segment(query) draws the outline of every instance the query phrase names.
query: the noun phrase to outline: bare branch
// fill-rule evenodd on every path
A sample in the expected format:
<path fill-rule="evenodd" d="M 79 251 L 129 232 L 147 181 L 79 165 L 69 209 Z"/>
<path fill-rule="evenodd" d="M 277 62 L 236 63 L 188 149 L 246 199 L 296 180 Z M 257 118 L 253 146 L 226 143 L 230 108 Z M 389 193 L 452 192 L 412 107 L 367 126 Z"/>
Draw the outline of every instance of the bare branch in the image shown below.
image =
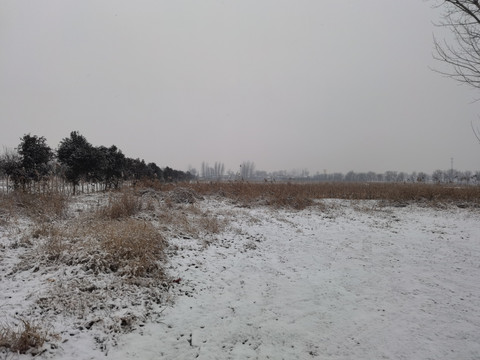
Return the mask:
<path fill-rule="evenodd" d="M 442 22 L 436 25 L 447 27 L 451 30 L 455 40 L 454 44 L 449 44 L 445 40 L 441 42 L 434 38 L 434 43 L 435 51 L 434 58 L 440 61 L 451 65 L 452 71 L 448 72 L 434 70 L 444 75 L 450 77 L 462 83 L 467 84 L 475 88 L 480 89 L 480 5 L 478 0 L 443 0 L 440 6 L 444 7 L 445 11 Z"/>
<path fill-rule="evenodd" d="M 471 123 L 471 127 L 473 132 L 475 136 L 479 142 L 480 144 L 480 126 L 477 124 L 475 127 L 474 122 L 472 119 Z"/>

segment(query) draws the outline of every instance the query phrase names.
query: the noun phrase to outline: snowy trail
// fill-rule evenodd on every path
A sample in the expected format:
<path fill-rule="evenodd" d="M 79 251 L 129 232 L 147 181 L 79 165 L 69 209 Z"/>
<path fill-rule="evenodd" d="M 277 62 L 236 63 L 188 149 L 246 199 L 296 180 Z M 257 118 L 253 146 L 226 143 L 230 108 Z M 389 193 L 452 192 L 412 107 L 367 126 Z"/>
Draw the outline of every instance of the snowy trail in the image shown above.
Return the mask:
<path fill-rule="evenodd" d="M 370 204 L 358 209 L 345 202 L 340 207 L 326 212 L 314 209 L 301 212 L 276 211 L 261 209 L 237 209 L 235 229 L 221 235 L 221 239 L 205 248 L 192 240 L 174 240 L 181 248 L 172 263 L 172 271 L 182 279 L 178 288 L 174 306 L 166 309 L 161 324 L 148 324 L 140 330 L 122 338 L 118 347 L 111 350 L 108 357 L 114 359 L 248 359 L 351 359 L 478 359 L 480 355 L 480 285 L 480 232 L 478 212 L 461 209 L 439 210 L 415 207 L 374 209 Z"/>

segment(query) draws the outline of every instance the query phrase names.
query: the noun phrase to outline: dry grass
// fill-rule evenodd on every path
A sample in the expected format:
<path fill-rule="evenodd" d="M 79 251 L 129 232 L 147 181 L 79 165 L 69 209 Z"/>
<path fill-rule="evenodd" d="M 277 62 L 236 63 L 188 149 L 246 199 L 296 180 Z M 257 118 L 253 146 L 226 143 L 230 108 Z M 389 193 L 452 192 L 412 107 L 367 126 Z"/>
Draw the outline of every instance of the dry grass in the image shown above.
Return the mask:
<path fill-rule="evenodd" d="M 137 219 L 107 220 L 92 219 L 88 217 L 77 221 L 69 220 L 69 224 L 51 231 L 51 235 L 39 239 L 39 248 L 35 249 L 23 261 L 22 269 L 31 268 L 32 263 L 41 268 L 41 273 L 48 272 L 52 273 L 52 277 L 48 279 L 46 290 L 38 300 L 37 304 L 44 314 L 56 315 L 63 314 L 75 318 L 79 325 L 89 330 L 93 323 L 100 322 L 96 325 L 112 331 L 123 331 L 125 327 L 117 324 L 115 312 L 123 308 L 144 303 L 145 316 L 156 308 L 154 304 L 165 303 L 168 290 L 169 277 L 165 268 L 166 259 L 165 250 L 167 245 L 161 233 L 149 222 Z M 98 310 L 102 315 L 99 321 Z M 65 277 L 65 272 L 71 275 Z"/>
<path fill-rule="evenodd" d="M 189 189 L 199 195 L 210 195 L 226 197 L 238 203 L 242 206 L 251 206 L 257 204 L 284 208 L 303 209 L 313 204 L 315 199 L 330 199 L 373 200 L 382 200 L 395 204 L 409 202 L 421 202 L 432 205 L 437 205 L 443 203 L 459 203 L 480 204 L 480 186 L 467 186 L 447 184 L 393 183 L 259 183 L 237 182 L 212 182 L 210 183 L 175 184 L 165 185 L 161 189 L 171 191 L 177 186 Z"/>
<path fill-rule="evenodd" d="M 227 217 L 220 218 L 210 211 L 204 211 L 194 204 L 184 205 L 174 205 L 167 200 L 164 205 L 158 209 L 158 221 L 163 230 L 167 232 L 172 236 L 176 237 L 203 238 L 216 235 L 220 233 L 225 229 L 229 222 Z"/>
<path fill-rule="evenodd" d="M 70 266 L 81 265 L 86 271 L 90 270 L 96 273 L 116 273 L 121 276 L 132 277 L 164 277 L 164 272 L 162 264 L 165 259 L 164 252 L 166 244 L 162 235 L 151 223 L 134 219 L 127 219 L 122 221 L 91 221 L 86 223 L 76 224 L 64 229 L 52 231 L 52 235 L 46 238 L 42 247 L 42 252 L 48 262 L 61 262 Z"/>
<path fill-rule="evenodd" d="M 47 339 L 48 332 L 42 329 L 42 327 L 27 320 L 22 319 L 18 324 L 5 323 L 0 325 L 0 348 L 5 348 L 14 353 L 24 354 L 31 351 L 40 349 L 44 344 Z"/>
<path fill-rule="evenodd" d="M 207 234 L 218 234 L 223 230 L 225 226 L 225 222 L 220 220 L 214 216 L 209 213 L 205 213 L 198 219 L 198 223 L 200 230 Z"/>
<path fill-rule="evenodd" d="M 163 270 L 158 261 L 164 261 L 164 251 L 166 244 L 162 235 L 154 228 L 152 224 L 141 220 L 128 219 L 122 222 L 108 222 L 95 224 L 92 229 L 94 233 L 95 241 L 97 241 L 100 249 L 104 256 L 102 260 L 104 271 L 107 267 L 111 271 L 130 276 L 164 275 Z"/>
<path fill-rule="evenodd" d="M 194 204 L 198 200 L 202 198 L 196 192 L 189 188 L 179 186 L 170 191 L 166 197 L 165 201 L 170 205 L 174 204 Z"/>
<path fill-rule="evenodd" d="M 27 216 L 32 219 L 39 222 L 43 222 L 61 218 L 65 216 L 68 204 L 68 198 L 60 193 L 34 194 L 20 191 L 16 191 L 7 194 L 3 193 L 0 194 L 0 218 L 2 218 L 4 222 L 20 216 Z"/>
<path fill-rule="evenodd" d="M 164 251 L 166 244 L 162 234 L 148 221 L 131 218 L 142 210 L 143 199 L 130 191 L 111 194 L 105 206 L 84 212 L 77 218 L 57 218 L 64 213 L 67 203 L 54 196 L 50 202 L 42 195 L 20 194 L 13 193 L 3 197 L 9 200 L 1 203 L 1 210 L 20 217 L 27 212 L 41 215 L 52 214 L 52 219 L 56 216 L 55 221 L 38 221 L 39 217 L 35 216 L 32 226 L 14 245 L 32 247 L 32 249 L 18 265 L 18 269 L 30 268 L 32 263 L 38 263 L 36 257 L 40 254 L 40 262 L 47 266 L 62 264 L 69 266 L 81 266 L 87 271 L 98 273 L 116 273 L 122 277 L 164 277 L 163 264 L 165 260 Z M 154 209 L 153 202 L 150 208 Z"/>
<path fill-rule="evenodd" d="M 140 197 L 135 195 L 132 191 L 126 190 L 112 195 L 109 199 L 107 204 L 103 207 L 99 209 L 97 213 L 98 217 L 103 219 L 107 219 L 116 220 L 133 216 L 142 210 L 143 203 Z"/>
<path fill-rule="evenodd" d="M 61 235 L 57 234 L 48 237 L 44 244 L 43 249 L 49 261 L 57 261 L 67 254 L 72 250 L 73 246 L 70 242 L 66 241 Z"/>

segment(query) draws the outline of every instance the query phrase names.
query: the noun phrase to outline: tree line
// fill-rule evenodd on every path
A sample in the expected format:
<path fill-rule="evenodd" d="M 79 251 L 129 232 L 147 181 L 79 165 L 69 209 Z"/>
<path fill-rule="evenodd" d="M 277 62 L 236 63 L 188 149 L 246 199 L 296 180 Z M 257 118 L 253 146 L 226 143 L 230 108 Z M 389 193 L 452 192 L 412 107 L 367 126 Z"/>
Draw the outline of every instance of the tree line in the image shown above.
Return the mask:
<path fill-rule="evenodd" d="M 220 180 L 224 179 L 247 180 L 252 179 L 256 176 L 255 169 L 255 163 L 251 161 L 245 161 L 240 164 L 238 173 L 231 170 L 225 171 L 225 166 L 223 162 L 216 161 L 213 166 L 210 166 L 208 162 L 202 162 L 201 167 L 200 174 L 200 178 L 206 180 Z M 192 173 L 196 174 L 196 170 L 192 169 Z"/>
<path fill-rule="evenodd" d="M 358 172 L 350 171 L 345 174 L 341 173 L 323 174 L 318 173 L 308 178 L 314 181 L 322 181 L 337 182 L 341 181 L 346 182 L 385 182 L 408 183 L 438 183 L 473 184 L 480 184 L 480 170 L 474 173 L 471 171 L 460 171 L 453 169 L 447 170 L 435 170 L 431 175 L 424 172 L 414 172 L 410 173 L 393 171 L 386 171 L 385 173 L 365 172 Z"/>
<path fill-rule="evenodd" d="M 404 183 L 435 183 L 476 184 L 480 184 L 480 171 L 461 171 L 453 169 L 443 170 L 436 170 L 430 174 L 423 172 L 415 172 L 409 173 L 398 171 L 387 171 L 383 173 L 377 173 L 372 171 L 366 172 L 358 172 L 350 171 L 346 173 L 334 172 L 336 173 L 320 173 L 312 174 L 306 169 L 288 171 L 284 170 L 269 172 L 261 170 L 255 170 L 255 164 L 249 161 L 241 163 L 240 171 L 236 172 L 229 170 L 225 172 L 223 163 L 215 162 L 215 166 L 211 167 L 204 161 L 198 179 L 205 181 L 228 181 L 237 180 L 271 182 L 283 182 L 287 181 L 306 182 L 377 182 Z M 196 175 L 195 168 L 190 171 Z"/>
<path fill-rule="evenodd" d="M 61 141 L 56 151 L 52 150 L 47 144 L 45 137 L 27 134 L 20 139 L 20 143 L 14 151 L 5 150 L 0 159 L 0 174 L 7 179 L 7 187 L 12 186 L 16 189 L 29 190 L 47 186 L 48 182 L 53 178 L 60 179 L 70 185 L 74 194 L 81 185 L 92 184 L 103 189 L 119 188 L 123 181 L 156 180 L 164 182 L 190 181 L 194 176 L 188 172 L 176 170 L 169 167 L 161 168 L 153 162 L 147 164 L 144 160 L 128 158 L 114 145 L 109 147 L 101 146 L 94 146 L 88 142 L 86 138 L 77 131 L 72 131 L 69 136 Z"/>

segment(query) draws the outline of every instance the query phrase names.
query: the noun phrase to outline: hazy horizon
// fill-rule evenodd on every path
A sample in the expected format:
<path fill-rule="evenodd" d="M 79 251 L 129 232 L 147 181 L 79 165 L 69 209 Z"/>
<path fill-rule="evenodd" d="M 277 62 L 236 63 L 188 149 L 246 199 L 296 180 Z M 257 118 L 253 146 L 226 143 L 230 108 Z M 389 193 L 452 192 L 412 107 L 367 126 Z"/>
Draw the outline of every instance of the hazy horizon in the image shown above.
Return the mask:
<path fill-rule="evenodd" d="M 264 1 L 145 1 L 107 0 L 103 2 L 50 0 L 39 3 L 20 0 L 4 0 L 0 5 L 0 146 L 15 148 L 24 134 L 44 136 L 53 149 L 72 131 L 78 131 L 94 145 L 117 145 L 127 156 L 182 170 L 192 167 L 200 170 L 202 162 L 223 162 L 226 169 L 237 170 L 242 161 L 253 161 L 257 170 L 269 171 L 307 169 L 312 173 L 402 171 L 408 173 L 450 169 L 452 157 L 455 170 L 480 170 L 480 146 L 470 127 L 471 121 L 478 121 L 480 94 L 432 71 L 445 66 L 433 60 L 433 34 L 440 38 L 450 35 L 432 24 L 439 19 L 441 9 L 432 9 L 433 1 L 404 0 L 370 0 L 361 2 L 268 0 Z"/>

